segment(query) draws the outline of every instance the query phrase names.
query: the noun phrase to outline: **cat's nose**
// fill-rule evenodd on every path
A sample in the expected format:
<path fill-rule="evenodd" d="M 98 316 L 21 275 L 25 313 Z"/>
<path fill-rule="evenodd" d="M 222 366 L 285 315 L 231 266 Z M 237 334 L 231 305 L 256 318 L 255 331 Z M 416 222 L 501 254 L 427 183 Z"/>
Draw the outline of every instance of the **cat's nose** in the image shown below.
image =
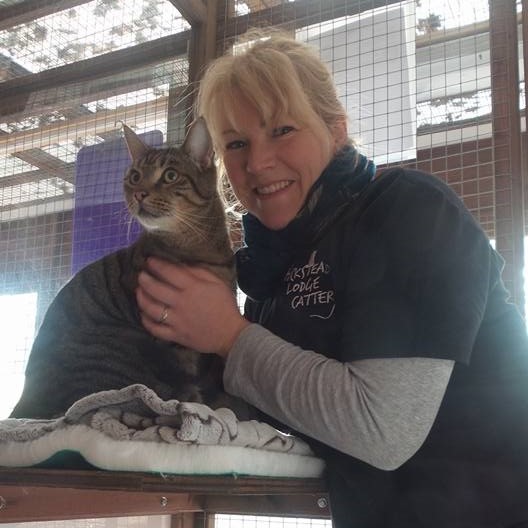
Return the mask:
<path fill-rule="evenodd" d="M 134 197 L 138 203 L 142 201 L 148 196 L 148 192 L 144 191 L 138 191 L 134 193 Z"/>

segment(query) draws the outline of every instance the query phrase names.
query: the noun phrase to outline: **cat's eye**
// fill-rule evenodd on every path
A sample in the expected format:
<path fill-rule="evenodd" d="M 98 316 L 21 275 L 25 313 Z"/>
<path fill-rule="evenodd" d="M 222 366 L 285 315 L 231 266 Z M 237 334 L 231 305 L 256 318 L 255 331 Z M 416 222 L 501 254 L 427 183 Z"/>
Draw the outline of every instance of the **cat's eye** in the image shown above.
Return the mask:
<path fill-rule="evenodd" d="M 127 176 L 128 180 L 130 184 L 135 185 L 139 183 L 141 181 L 142 177 L 141 173 L 138 171 L 133 169 L 131 170 L 130 170 Z"/>
<path fill-rule="evenodd" d="M 175 182 L 178 178 L 179 175 L 177 171 L 171 168 L 165 170 L 162 176 L 162 181 L 165 183 L 171 183 Z"/>

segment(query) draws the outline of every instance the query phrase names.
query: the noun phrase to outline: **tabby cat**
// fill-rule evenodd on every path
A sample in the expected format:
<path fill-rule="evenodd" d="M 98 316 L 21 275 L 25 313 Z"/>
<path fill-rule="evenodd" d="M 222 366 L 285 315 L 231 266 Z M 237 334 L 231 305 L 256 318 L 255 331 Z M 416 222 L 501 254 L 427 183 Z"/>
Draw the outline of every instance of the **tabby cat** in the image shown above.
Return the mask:
<path fill-rule="evenodd" d="M 141 383 L 153 389 L 161 398 L 203 402 L 215 408 L 221 405 L 234 407 L 238 415 L 246 413 L 244 404 L 222 392 L 222 361 L 215 355 L 203 355 L 175 344 L 156 339 L 142 327 L 135 299 L 138 272 L 142 269 L 148 256 L 158 256 L 173 262 L 204 266 L 234 287 L 235 276 L 233 256 L 222 202 L 218 193 L 210 137 L 203 120 L 198 119 L 191 127 L 181 148 L 150 148 L 130 128 L 124 126 L 125 139 L 132 161 L 124 179 L 124 191 L 128 209 L 144 228 L 137 242 L 89 265 L 74 276 L 60 291 L 50 306 L 34 342 L 28 362 L 23 393 L 10 416 L 20 418 L 53 418 L 62 415 L 77 400 L 91 393 Z"/>

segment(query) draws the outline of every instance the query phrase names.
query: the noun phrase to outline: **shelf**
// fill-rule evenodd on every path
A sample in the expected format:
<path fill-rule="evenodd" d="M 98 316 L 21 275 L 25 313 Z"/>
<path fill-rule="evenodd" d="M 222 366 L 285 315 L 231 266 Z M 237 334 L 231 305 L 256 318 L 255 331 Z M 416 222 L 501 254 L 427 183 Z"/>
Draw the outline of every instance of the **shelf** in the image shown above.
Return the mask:
<path fill-rule="evenodd" d="M 184 476 L 129 472 L 113 472 L 107 471 L 19 468 L 0 468 L 0 523 L 143 515 L 162 515 L 189 512 L 216 513 L 242 513 L 329 518 L 328 500 L 323 481 L 319 479 L 304 479 L 227 476 Z"/>

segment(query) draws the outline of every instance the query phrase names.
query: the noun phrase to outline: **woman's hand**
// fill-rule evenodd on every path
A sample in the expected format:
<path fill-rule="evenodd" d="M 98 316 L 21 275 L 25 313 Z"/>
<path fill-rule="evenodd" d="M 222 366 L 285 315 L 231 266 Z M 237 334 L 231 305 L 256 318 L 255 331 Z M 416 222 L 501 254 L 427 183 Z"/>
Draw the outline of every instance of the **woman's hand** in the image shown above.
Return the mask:
<path fill-rule="evenodd" d="M 148 258 L 146 270 L 139 274 L 136 296 L 141 314 L 142 325 L 154 336 L 167 341 L 171 341 L 204 353 L 215 353 L 226 358 L 239 333 L 250 323 L 240 314 L 233 292 L 223 281 L 205 269 L 174 264 L 155 258 Z"/>

